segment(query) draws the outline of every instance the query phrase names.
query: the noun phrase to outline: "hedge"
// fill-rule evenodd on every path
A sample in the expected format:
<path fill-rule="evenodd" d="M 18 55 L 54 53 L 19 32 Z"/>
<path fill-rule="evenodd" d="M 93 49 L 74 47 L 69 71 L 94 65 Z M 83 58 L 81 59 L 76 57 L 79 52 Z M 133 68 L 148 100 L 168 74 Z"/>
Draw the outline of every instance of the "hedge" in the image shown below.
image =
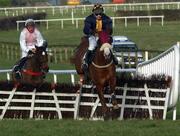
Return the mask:
<path fill-rule="evenodd" d="M 25 19 L 31 18 L 35 20 L 45 19 L 47 15 L 47 14 L 43 12 L 44 13 L 29 14 L 24 15 L 20 16 L 12 17 L 0 18 L 0 29 L 3 30 L 7 30 L 16 28 L 17 24 L 16 25 L 16 21 L 21 20 L 27 20 Z M 20 27 L 24 26 L 24 24 L 20 24 L 22 25 Z"/>

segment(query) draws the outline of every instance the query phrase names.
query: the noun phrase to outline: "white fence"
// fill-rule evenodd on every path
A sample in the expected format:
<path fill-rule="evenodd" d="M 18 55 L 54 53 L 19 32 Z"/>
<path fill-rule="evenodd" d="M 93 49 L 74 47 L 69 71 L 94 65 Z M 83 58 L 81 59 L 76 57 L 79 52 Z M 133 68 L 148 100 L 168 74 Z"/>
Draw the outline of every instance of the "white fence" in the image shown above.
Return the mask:
<path fill-rule="evenodd" d="M 178 45 L 175 45 L 169 49 L 165 52 L 154 58 L 147 61 L 143 62 L 137 66 L 137 71 L 139 74 L 143 74 L 144 76 L 148 76 L 154 74 L 163 74 L 171 76 L 172 80 L 172 83 L 171 88 L 169 101 L 168 106 L 170 108 L 174 108 L 174 116 L 173 118 L 175 121 L 176 117 L 176 107 L 175 107 L 178 100 L 178 96 L 180 95 L 179 80 L 179 76 L 180 68 L 179 63 L 180 65 L 180 52 L 179 43 L 176 44 Z"/>
<path fill-rule="evenodd" d="M 137 21 L 137 26 L 141 25 L 140 24 L 140 19 L 148 19 L 149 23 L 149 26 L 153 25 L 152 24 L 152 19 L 157 19 L 157 18 L 161 20 L 161 24 L 163 27 L 164 23 L 164 16 L 128 16 L 124 17 L 111 17 L 113 23 L 113 27 L 115 27 L 115 20 L 124 20 L 124 24 L 126 28 L 128 24 L 128 22 L 127 24 L 128 19 L 136 19 Z M 64 27 L 64 22 L 67 21 L 71 21 L 73 26 L 75 23 L 75 28 L 78 28 L 79 27 L 79 23 L 78 22 L 83 20 L 86 18 L 74 18 L 72 15 L 72 18 L 60 19 L 51 19 L 39 20 L 35 20 L 35 22 L 45 22 L 46 24 L 46 29 L 49 29 L 49 22 L 60 22 L 61 25 L 60 25 L 63 30 Z M 17 31 L 19 31 L 19 24 L 21 23 L 25 23 L 25 20 L 19 20 L 15 22 L 17 23 Z"/>
<path fill-rule="evenodd" d="M 49 70 L 49 74 L 53 75 L 53 82 L 56 83 L 57 83 L 58 77 L 58 75 L 67 74 L 71 76 L 71 83 L 74 84 L 75 82 L 75 75 L 76 73 L 77 75 L 76 70 Z M 118 73 L 123 72 L 129 72 L 135 74 L 136 73 L 136 69 L 132 68 L 126 69 L 122 69 L 118 68 L 117 67 L 116 72 L 120 72 Z M 12 70 L 11 69 L 8 69 L 4 70 L 0 70 L 0 74 L 5 73 L 6 73 L 7 77 L 8 82 L 9 81 L 11 76 L 10 75 Z"/>
<path fill-rule="evenodd" d="M 90 118 L 91 119 L 96 119 L 95 112 L 97 108 L 97 107 L 101 106 L 99 98 L 97 94 L 87 93 L 81 93 L 81 89 L 79 93 L 56 93 L 54 89 L 52 92 L 44 93 L 46 92 L 36 92 L 36 89 L 33 90 L 33 92 L 23 92 L 17 91 L 15 87 L 12 91 L 0 91 L 0 92 L 4 97 L 1 96 L 0 101 L 1 104 L 0 109 L 2 111 L 0 115 L 0 119 L 3 119 L 7 111 L 29 111 L 28 117 L 31 118 L 44 118 L 43 115 L 44 114 L 34 115 L 34 112 L 41 111 L 55 111 L 57 114 L 57 118 L 59 119 L 63 119 L 62 112 L 66 111 L 67 112 L 73 112 L 73 118 L 75 119 L 79 119 L 80 106 L 87 107 L 91 107 Z M 126 108 L 137 109 L 146 109 L 147 112 L 148 110 L 149 118 L 153 120 L 153 110 L 162 110 L 163 114 L 163 118 L 165 121 L 167 111 L 169 92 L 169 88 L 165 89 L 157 89 L 147 88 L 147 86 L 145 83 L 144 88 L 136 88 L 128 87 L 126 83 L 123 87 L 116 87 L 123 90 L 123 94 L 121 95 L 116 95 L 117 100 L 121 100 L 122 102 L 117 105 L 121 108 L 119 115 L 119 119 L 122 120 L 124 117 L 124 112 Z M 156 93 L 161 92 L 165 93 L 165 97 L 164 98 L 160 97 L 153 97 L 149 95 L 149 92 L 153 92 Z M 141 104 L 126 104 L 126 100 L 133 100 L 137 101 L 140 99 L 145 101 L 145 103 Z M 138 92 L 144 92 L 145 96 L 141 97 L 133 95 L 131 96 L 126 94 L 129 92 L 135 91 Z M 159 103 L 164 101 L 164 105 L 155 105 L 151 104 L 151 101 Z M 82 98 L 90 98 L 94 100 L 92 101 L 81 101 Z M 71 105 L 71 107 L 63 107 L 62 104 Z M 105 99 L 110 99 L 110 95 L 105 95 Z M 112 104 L 108 103 L 107 104 L 108 107 L 112 107 Z M 64 100 L 65 96 L 69 98 L 69 100 Z M 38 106 L 38 104 L 45 104 L 42 106 Z M 38 97 L 43 95 L 43 99 Z M 49 104 L 54 104 L 54 106 L 49 106 Z M 21 104 L 25 105 L 26 103 L 26 106 L 21 106 Z M 13 103 L 17 103 L 15 105 L 11 104 Z M 23 96 L 23 98 L 21 97 L 20 96 Z"/>
<path fill-rule="evenodd" d="M 75 93 L 71 94 L 65 93 L 56 93 L 54 89 L 52 92 L 43 93 L 41 92 L 36 92 L 35 88 L 33 92 L 25 92 L 19 91 L 15 88 L 11 91 L 6 91 L 0 90 L 0 92 L 5 98 L 0 97 L 0 101 L 1 105 L 0 108 L 1 112 L 0 119 L 3 119 L 5 115 L 8 111 L 29 111 L 29 118 L 43 118 L 43 115 L 36 116 L 35 117 L 34 112 L 41 111 L 53 111 L 57 112 L 57 118 L 61 119 L 62 118 L 62 112 L 66 111 L 67 112 L 73 112 L 74 119 L 78 119 L 79 117 L 79 108 L 80 106 L 84 106 L 91 107 L 91 111 L 90 116 L 91 119 L 95 119 L 95 112 L 98 107 L 101 106 L 100 101 L 97 94 L 81 93 L 81 89 L 79 93 Z M 148 111 L 150 120 L 151 119 L 153 119 L 153 112 L 154 110 L 158 110 L 162 111 L 163 115 L 163 119 L 166 119 L 166 115 L 168 106 L 169 93 L 170 93 L 169 88 L 165 89 L 158 89 L 148 88 L 146 84 L 145 83 L 144 88 L 135 88 L 129 87 L 126 83 L 125 85 L 121 87 L 117 86 L 116 88 L 118 89 L 122 89 L 123 90 L 123 94 L 121 95 L 117 95 L 117 100 L 121 101 L 121 103 L 117 103 L 121 109 L 119 114 L 119 118 L 121 121 L 124 117 L 124 112 L 126 108 L 129 109 L 140 109 Z M 50 74 L 53 74 L 54 79 L 53 83 L 57 83 L 57 75 L 60 74 L 70 74 L 71 76 L 71 81 L 73 84 L 75 83 L 74 74 L 76 74 L 75 70 L 50 70 Z M 126 100 L 133 100 L 137 101 L 140 99 L 144 101 L 146 101 L 142 104 L 126 104 Z M 136 73 L 136 69 L 117 69 L 117 72 L 131 72 L 135 74 Z M 157 95 L 156 97 L 150 96 L 150 92 L 159 93 L 159 92 L 164 93 L 165 93 L 164 97 Z M 7 80 L 10 80 L 10 74 L 11 70 L 7 70 L 0 70 L 0 73 L 7 73 Z M 94 100 L 92 102 L 86 101 L 81 101 L 81 98 L 90 98 Z M 131 97 L 127 92 L 131 92 L 134 91 L 139 92 L 135 96 L 134 93 Z M 66 104 L 71 105 L 71 108 L 69 108 L 61 107 L 62 104 Z M 158 103 L 162 102 L 165 104 L 161 105 L 153 105 L 154 102 Z M 146 95 L 141 97 L 140 98 L 139 93 L 143 92 Z M 71 97 L 71 99 L 67 100 L 61 99 L 63 96 L 63 98 L 67 97 Z M 108 99 L 110 98 L 110 95 L 105 94 L 105 98 Z M 55 106 L 46 107 L 47 105 L 48 104 L 54 104 Z M 35 106 L 38 104 L 42 104 L 46 105 L 42 107 L 40 106 Z M 44 98 L 38 99 L 39 96 L 44 96 Z M 23 96 L 23 97 L 23 98 L 19 98 L 15 96 Z M 47 99 L 45 96 L 51 97 L 51 99 Z M 112 106 L 110 103 L 106 104 L 110 107 Z M 26 104 L 26 106 L 21 106 L 21 104 Z M 28 96 L 27 100 L 24 98 L 25 97 Z M 17 103 L 13 106 L 12 103 Z M 86 87 L 88 86 L 83 86 Z"/>
<path fill-rule="evenodd" d="M 57 112 L 57 118 L 62 119 L 62 112 L 66 111 L 67 112 L 73 112 L 74 119 L 78 119 L 79 117 L 79 108 L 80 106 L 91 107 L 91 111 L 90 116 L 91 119 L 95 119 L 95 112 L 98 107 L 101 106 L 99 98 L 97 94 L 85 93 L 81 93 L 81 89 L 78 93 L 67 94 L 69 93 L 56 93 L 54 89 L 52 92 L 46 92 L 48 93 L 42 92 L 36 92 L 35 88 L 33 92 L 25 92 L 19 91 L 15 88 L 14 87 L 12 91 L 6 91 L 0 90 L 0 93 L 6 97 L 4 98 L 0 98 L 0 104 L 1 102 L 0 110 L 2 110 L 0 117 L 0 119 L 3 119 L 7 111 L 20 111 L 22 110 L 29 111 L 29 118 L 43 118 L 43 114 L 36 117 L 33 112 L 42 111 L 53 111 Z M 124 117 L 124 112 L 126 108 L 137 109 L 145 109 L 148 111 L 150 120 L 151 119 L 153 119 L 153 110 L 162 110 L 163 112 L 163 119 L 166 119 L 166 115 L 167 111 L 169 94 L 169 88 L 165 89 L 156 89 L 148 88 L 146 84 L 145 83 L 144 88 L 134 88 L 130 87 L 126 84 L 122 87 L 117 87 L 115 88 L 124 90 L 122 95 L 117 95 L 117 100 L 122 101 L 118 105 L 121 109 L 119 114 L 119 118 L 121 121 Z M 53 74 L 54 79 L 53 83 L 57 83 L 57 74 L 71 74 L 71 80 L 73 84 L 75 83 L 74 74 L 76 74 L 75 70 L 50 70 L 50 74 Z M 131 105 L 132 104 L 126 104 L 126 100 L 133 100 L 138 101 L 140 97 L 141 100 L 147 101 L 143 104 L 139 105 L 135 104 Z M 145 96 L 141 97 L 133 95 L 132 96 L 128 95 L 128 91 L 144 92 Z M 159 93 L 157 92 L 165 93 L 165 97 L 157 96 L 156 98 L 149 95 L 149 91 L 152 92 Z M 135 74 L 136 70 L 137 69 L 118 69 L 115 71 L 120 72 L 131 72 Z M 11 70 L 7 70 L 0 70 L 0 73 L 7 73 L 7 80 L 10 80 L 10 74 Z M 155 105 L 151 104 L 151 101 L 156 102 L 164 102 L 164 104 L 162 105 Z M 92 101 L 81 101 L 81 98 L 90 98 L 94 100 Z M 62 104 L 67 104 L 72 106 L 69 108 L 61 107 Z M 40 103 L 46 105 L 42 107 L 40 107 L 35 105 L 40 104 Z M 68 100 L 60 99 L 66 97 L 70 97 L 72 98 Z M 53 104 L 56 106 L 47 107 L 46 108 L 47 104 Z M 105 94 L 105 98 L 108 99 L 110 98 L 110 95 Z M 21 103 L 29 105 L 30 106 L 21 106 Z M 38 99 L 38 96 L 44 96 L 44 98 Z M 18 98 L 15 96 L 23 96 L 23 98 Z M 45 96 L 51 97 L 51 99 L 47 99 Z M 112 106 L 110 103 L 106 104 L 110 107 Z M 11 105 L 11 103 L 18 103 L 15 105 Z M 25 96 L 28 96 L 28 98 L 24 99 Z M 88 86 L 83 86 L 86 87 Z"/>
<path fill-rule="evenodd" d="M 22 14 L 28 13 L 27 12 L 27 10 L 30 9 L 34 11 L 34 12 L 38 12 L 38 10 L 47 9 L 53 10 L 52 11 L 52 15 L 56 15 L 54 14 L 58 11 L 55 10 L 60 10 L 57 12 L 63 14 L 63 10 L 65 10 L 67 13 L 70 9 L 70 12 L 74 11 L 72 10 L 81 9 L 83 14 L 85 12 L 87 11 L 87 8 L 92 8 L 93 5 L 78 5 L 76 6 L 53 6 L 29 7 L 14 7 L 0 8 L 0 11 L 4 11 L 5 15 L 8 16 L 8 11 L 14 11 L 15 9 L 15 13 L 13 14 L 19 14 L 18 11 L 21 10 Z M 138 5 L 140 11 L 141 10 L 142 10 L 144 6 L 148 11 L 153 6 L 155 6 L 155 9 L 165 9 L 167 6 L 167 9 L 170 9 L 171 6 L 175 6 L 175 8 L 180 9 L 180 2 L 158 2 L 156 3 L 135 3 L 117 4 L 104 4 L 105 10 L 107 9 L 105 8 L 110 8 L 110 7 L 114 8 L 114 11 L 120 9 L 118 8 L 123 8 L 125 10 L 134 10 Z"/>
<path fill-rule="evenodd" d="M 172 80 L 170 88 L 164 89 L 157 89 L 147 88 L 147 86 L 145 83 L 144 88 L 133 88 L 126 85 L 122 87 L 116 87 L 123 89 L 123 95 L 118 95 L 117 98 L 122 100 L 121 105 L 119 102 L 119 107 L 121 107 L 121 111 L 119 117 L 121 119 L 123 119 L 124 112 L 124 108 L 134 108 L 132 109 L 140 108 L 148 110 L 150 119 L 152 119 L 153 115 L 152 111 L 155 109 L 163 110 L 163 119 L 166 119 L 166 114 L 167 108 L 173 108 L 173 120 L 176 120 L 176 106 L 178 99 L 179 94 L 180 96 L 179 85 L 179 74 L 180 70 L 179 66 L 180 62 L 180 52 L 179 43 L 158 56 L 152 59 L 142 63 L 138 65 L 137 69 L 117 69 L 117 72 L 123 72 L 121 71 L 132 72 L 136 72 L 139 74 L 143 74 L 144 76 L 148 76 L 154 74 L 163 74 L 171 76 Z M 66 102 L 74 105 L 72 109 L 64 109 L 59 106 L 59 103 L 65 103 L 56 97 L 61 94 L 57 94 L 52 90 L 52 93 L 44 94 L 41 95 L 52 95 L 54 100 L 50 101 L 47 101 L 51 103 L 55 103 L 56 107 L 50 107 L 49 109 L 58 112 L 58 118 L 62 118 L 61 111 L 67 111 L 74 112 L 74 119 L 78 118 L 78 114 L 79 106 L 91 106 L 92 108 L 91 113 L 91 117 L 93 117 L 95 111 L 98 106 L 100 106 L 99 101 L 97 95 L 91 94 L 73 94 L 69 96 L 74 97 L 71 102 Z M 23 110 L 23 107 L 10 107 L 10 101 L 21 102 L 25 100 L 13 100 L 13 96 L 17 93 L 15 87 L 12 91 L 8 92 L 0 91 L 3 93 L 8 95 L 7 99 L 0 100 L 5 104 L 2 106 L 0 108 L 2 111 L 0 118 L 2 119 L 4 117 L 5 113 L 8 109 L 13 110 Z M 126 99 L 139 99 L 139 96 L 127 96 L 127 91 L 143 91 L 146 95 L 140 99 L 145 99 L 146 103 L 143 105 L 138 105 L 126 104 Z M 37 93 L 37 95 L 35 90 L 28 95 L 32 96 L 30 100 L 26 101 L 32 104 L 30 107 L 26 107 L 25 110 L 29 110 L 31 114 L 28 116 L 32 117 L 34 110 L 46 110 L 48 108 L 34 107 L 34 102 L 46 103 L 46 101 L 46 100 L 41 101 L 39 100 L 35 100 L 35 96 L 41 94 Z M 57 83 L 57 74 L 71 74 L 71 80 L 74 85 L 75 81 L 74 76 L 75 72 L 74 70 L 64 71 L 59 71 L 50 70 L 50 73 L 53 74 L 54 82 Z M 165 94 L 164 98 L 158 96 L 154 98 L 149 95 L 149 91 L 154 92 L 164 92 Z M 91 103 L 92 102 L 81 102 L 79 98 L 84 97 L 91 97 L 96 98 L 95 102 Z M 0 73 L 7 73 L 7 79 L 10 80 L 9 72 L 12 70 L 0 70 Z M 162 101 L 165 103 L 162 105 L 153 105 L 151 101 Z M 25 95 L 25 92 L 17 92 L 20 96 L 21 94 Z M 62 95 L 66 96 L 68 94 L 63 94 Z M 104 97 L 109 97 L 108 95 Z"/>

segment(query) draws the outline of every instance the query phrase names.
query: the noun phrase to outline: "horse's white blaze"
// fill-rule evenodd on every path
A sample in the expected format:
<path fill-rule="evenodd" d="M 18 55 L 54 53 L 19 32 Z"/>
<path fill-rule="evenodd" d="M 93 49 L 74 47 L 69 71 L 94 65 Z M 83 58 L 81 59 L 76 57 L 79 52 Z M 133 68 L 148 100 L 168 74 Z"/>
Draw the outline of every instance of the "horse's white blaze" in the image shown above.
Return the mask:
<path fill-rule="evenodd" d="M 109 56 L 110 54 L 110 49 L 108 48 L 104 48 L 104 56 Z"/>
<path fill-rule="evenodd" d="M 106 57 L 110 55 L 110 49 L 112 49 L 112 48 L 111 44 L 107 43 L 105 43 L 101 46 L 100 51 L 104 51 L 104 56 Z"/>

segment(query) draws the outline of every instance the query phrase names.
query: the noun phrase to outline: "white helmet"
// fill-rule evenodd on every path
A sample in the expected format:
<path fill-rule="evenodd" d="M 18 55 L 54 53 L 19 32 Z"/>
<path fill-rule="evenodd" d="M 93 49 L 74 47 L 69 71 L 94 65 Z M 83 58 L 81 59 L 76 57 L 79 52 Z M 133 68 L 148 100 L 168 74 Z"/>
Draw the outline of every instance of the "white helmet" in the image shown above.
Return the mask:
<path fill-rule="evenodd" d="M 27 19 L 25 22 L 25 27 L 30 26 L 35 26 L 35 21 L 32 19 Z"/>

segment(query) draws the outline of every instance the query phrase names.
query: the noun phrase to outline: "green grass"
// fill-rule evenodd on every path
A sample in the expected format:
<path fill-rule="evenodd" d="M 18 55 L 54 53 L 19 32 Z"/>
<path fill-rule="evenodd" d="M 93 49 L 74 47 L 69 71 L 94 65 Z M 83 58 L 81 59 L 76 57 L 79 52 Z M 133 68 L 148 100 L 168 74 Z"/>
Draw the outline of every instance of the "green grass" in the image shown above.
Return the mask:
<path fill-rule="evenodd" d="M 180 131 L 179 129 L 180 121 L 174 121 L 174 122 L 169 120 L 165 121 L 161 121 L 155 120 L 156 121 L 144 120 L 137 120 L 115 121 L 109 121 L 105 122 L 101 121 L 90 121 L 84 120 L 80 121 L 64 120 L 50 120 L 52 121 L 44 120 L 4 120 L 0 122 L 0 135 L 5 136 L 11 136 L 13 133 L 13 136 L 85 136 L 83 135 L 90 136 L 143 136 L 179 136 Z"/>
<path fill-rule="evenodd" d="M 180 22 L 165 22 L 164 26 L 162 27 L 159 22 L 152 22 L 152 26 L 148 26 L 148 22 L 141 22 L 139 27 L 136 26 L 136 23 L 130 23 L 129 22 L 128 27 L 124 27 L 124 26 L 123 22 L 119 22 L 119 26 L 118 24 L 114 29 L 114 35 L 125 35 L 127 36 L 136 43 L 140 49 L 144 49 L 149 50 L 149 49 L 160 50 L 166 50 L 178 41 L 179 41 L 180 30 L 180 26 L 179 24 Z M 70 23 L 66 24 L 65 23 L 65 28 L 61 29 L 59 25 L 55 24 L 56 25 L 50 24 L 49 29 L 50 30 L 46 30 L 44 26 L 40 26 L 40 29 L 45 38 L 48 40 L 50 48 L 56 46 L 60 47 L 64 47 L 64 45 L 76 47 L 78 45 L 80 41 L 80 37 L 83 35 L 82 30 L 82 24 L 79 29 L 73 28 Z M 16 43 L 15 45 L 18 46 L 19 33 L 21 33 L 14 30 L 10 30 L 12 31 L 1 31 L 0 36 L 0 41 L 2 41 Z M 5 57 L 1 57 L 0 60 L 0 69 L 12 68 L 16 61 L 17 60 L 9 60 Z M 60 63 L 55 65 L 54 64 L 50 64 L 50 69 L 74 69 L 74 66 L 70 64 L 64 63 Z M 69 76 L 65 79 L 65 80 L 69 80 Z M 1 76 L 2 79 L 5 76 Z M 14 46 L 14 44 L 11 45 Z M 62 80 L 64 79 L 59 79 Z"/>
<path fill-rule="evenodd" d="M 148 20 L 144 22 L 140 20 L 140 25 L 138 28 L 136 25 L 136 20 L 134 19 L 134 23 L 128 21 L 128 28 L 124 27 L 124 21 L 118 21 L 115 23 L 116 25 L 114 29 L 114 34 L 112 35 L 125 35 L 135 42 L 136 42 L 140 49 L 154 49 L 165 50 L 171 46 L 179 40 L 180 31 L 179 33 L 180 26 L 179 25 L 180 21 L 172 22 L 165 22 L 164 26 L 162 27 L 160 22 L 156 22 L 152 20 L 152 26 L 148 26 Z M 83 35 L 82 28 L 83 30 L 83 21 L 79 21 L 79 29 L 75 29 L 75 24 L 73 27 L 70 20 L 69 22 L 64 22 L 64 29 L 61 29 L 61 27 L 60 22 L 49 22 L 49 30 L 46 30 L 46 26 L 42 24 L 39 28 L 41 31 L 45 39 L 49 42 L 49 46 L 76 46 L 79 44 L 80 40 Z M 1 31 L 0 36 L 0 42 L 9 42 L 16 43 L 18 47 L 19 45 L 19 37 L 20 31 L 16 31 L 16 29 L 12 30 L 6 31 Z M 63 14 L 61 14 L 59 8 L 55 8 L 55 14 L 53 17 L 52 13 L 52 9 L 46 9 L 48 10 L 42 9 L 38 10 L 38 12 L 46 11 L 47 15 L 47 19 L 58 18 L 71 18 L 71 9 L 67 10 L 63 10 Z M 91 8 L 88 8 L 85 13 L 82 13 L 82 9 L 78 9 L 74 10 L 74 17 L 85 17 L 91 13 Z M 110 7 L 105 10 L 107 15 L 112 16 L 116 16 L 114 10 L 115 9 Z M 10 16 L 17 11 L 18 11 L 19 14 L 22 14 L 22 9 L 14 11 L 9 11 Z M 4 17 L 4 11 L 1 11 L 0 14 L 1 17 Z M 177 7 L 173 5 L 172 5 L 168 8 L 173 9 Z M 30 9 L 26 11 L 29 13 L 35 12 L 34 11 Z M 118 9 L 124 9 L 124 7 L 118 5 Z M 134 6 L 135 10 L 138 10 L 140 6 Z M 150 6 L 150 9 L 154 9 L 157 7 L 155 6 Z M 144 10 L 147 6 L 141 6 Z M 161 8 L 161 5 L 159 5 L 158 8 Z M 165 5 L 165 10 L 167 7 L 167 5 Z M 125 8 L 129 11 L 131 9 Z"/>
<path fill-rule="evenodd" d="M 140 26 L 138 27 L 137 28 L 136 23 L 128 23 L 128 27 L 124 27 L 124 23 L 121 21 L 122 22 L 117 22 L 115 27 L 114 30 L 114 34 L 112 35 L 126 35 L 138 45 L 140 49 L 150 49 L 165 50 L 170 47 L 179 40 L 179 36 L 180 34 L 179 30 L 180 28 L 179 24 L 180 22 L 179 21 L 175 22 L 165 22 L 164 26 L 162 27 L 160 23 L 161 22 L 152 22 L 152 26 L 148 26 L 148 22 L 140 22 Z M 71 22 L 66 22 L 64 25 L 64 29 L 61 29 L 60 24 L 61 23 L 55 23 L 51 22 L 48 31 L 42 24 L 39 28 L 41 31 L 45 39 L 47 39 L 49 46 L 60 46 L 58 47 L 65 46 L 76 46 L 78 45 L 83 34 L 82 30 L 83 28 L 82 21 L 78 29 L 72 26 Z M 18 47 L 19 45 L 19 37 L 20 31 L 18 32 L 15 30 L 11 30 L 7 31 L 1 31 L 0 36 L 0 41 L 5 42 L 9 42 L 16 43 Z"/>
<path fill-rule="evenodd" d="M 80 121 L 68 120 L 7 120 L 0 120 L 0 136 L 53 136 L 85 136 L 83 135 L 92 136 L 133 136 L 179 136 L 180 132 L 179 128 L 180 124 L 180 110 L 179 112 L 180 106 L 178 102 L 177 111 L 177 117 L 178 121 L 172 121 L 172 112 L 169 112 L 167 116 L 168 120 L 164 121 L 160 120 L 156 120 L 152 121 L 148 120 L 134 120 L 136 119 L 121 121 L 109 121 L 105 122 L 101 121 L 92 121 L 84 120 Z M 180 27 L 179 22 L 165 22 L 164 26 L 162 27 L 159 22 L 154 22 L 152 19 L 152 26 L 150 27 L 147 22 L 140 22 L 140 26 L 138 28 L 135 23 L 128 23 L 128 28 L 124 27 L 124 23 L 122 21 L 118 23 L 114 29 L 114 35 L 125 35 L 135 42 L 136 42 L 140 49 L 152 49 L 165 50 L 170 47 L 178 41 L 179 41 L 180 31 Z M 65 46 L 63 45 L 75 46 L 79 44 L 81 36 L 83 35 L 82 30 L 82 21 L 78 30 L 71 26 L 71 22 L 65 22 L 64 25 L 64 29 L 61 30 L 60 23 L 50 23 L 49 30 L 46 30 L 45 26 L 41 25 L 39 28 L 44 36 L 48 41 L 50 46 Z M 19 45 L 18 43 L 20 31 L 12 30 L 7 31 L 0 31 L 0 42 L 9 42 L 16 43 L 18 47 Z M 0 69 L 11 68 L 14 64 L 16 60 L 8 60 L 5 58 L 0 58 Z M 63 64 L 50 64 L 50 69 L 74 69 L 74 66 L 70 64 Z M 48 12 L 48 18 L 62 18 L 62 14 L 55 14 L 55 16 L 52 16 L 52 12 L 50 9 Z M 70 76 L 61 76 L 60 74 L 59 80 L 57 80 L 61 82 L 70 80 Z M 84 17 L 89 13 L 82 14 L 80 9 L 74 17 Z M 68 13 L 64 12 L 63 17 L 67 18 L 71 17 L 69 11 Z M 107 10 L 108 15 L 114 16 L 114 12 L 108 12 Z M 0 79 L 5 79 L 5 75 L 0 75 Z M 49 75 L 48 80 L 53 79 Z M 0 16 L 4 16 L 1 11 Z M 57 9 L 55 12 L 59 12 Z"/>
<path fill-rule="evenodd" d="M 113 29 L 114 33 L 113 35 L 123 35 L 127 36 L 133 41 L 137 44 L 140 49 L 144 49 L 149 50 L 149 49 L 160 50 L 166 50 L 178 41 L 179 41 L 180 29 L 179 21 L 165 22 L 163 27 L 162 27 L 160 22 L 157 22 L 152 19 L 152 26 L 149 26 L 148 21 L 141 21 L 140 19 L 140 25 L 138 28 L 136 25 L 136 20 L 128 22 L 128 27 L 125 27 L 123 21 L 117 21 L 115 24 L 115 28 Z M 49 29 L 47 30 L 44 24 L 38 26 L 44 37 L 48 42 L 50 47 L 59 46 L 57 47 L 77 46 L 80 42 L 80 40 L 83 35 L 82 28 L 83 30 L 83 21 L 79 21 L 79 27 L 77 30 L 74 25 L 73 27 L 72 25 L 70 21 L 68 22 L 64 22 L 64 29 L 61 29 L 60 22 L 49 22 Z M 0 31 L 0 43 L 3 42 L 8 42 L 13 45 L 11 46 L 19 46 L 19 39 L 20 31 L 16 31 L 16 29 L 12 30 L 4 31 Z M 55 16 L 52 15 L 52 10 L 48 9 L 47 12 L 48 15 L 47 18 L 71 18 L 70 9 L 67 13 L 66 9 L 63 13 L 63 17 L 60 13 L 58 8 L 55 11 Z M 8 60 L 5 55 L 5 57 L 0 57 L 0 69 L 12 68 L 15 63 L 18 60 L 12 59 L 14 60 Z M 74 66 L 65 62 L 65 63 L 54 64 L 50 64 L 50 69 L 74 69 Z M 74 17 L 84 17 L 90 13 L 92 9 L 88 9 L 84 14 L 82 14 L 82 10 L 76 10 L 74 15 L 76 16 Z M 112 8 L 107 8 L 109 9 L 105 12 L 109 15 L 114 16 L 114 13 Z M 3 12 L 0 12 L 0 16 L 3 16 Z M 17 12 L 19 13 L 22 11 L 20 10 Z M 1 76 L 2 79 L 5 76 Z"/>

